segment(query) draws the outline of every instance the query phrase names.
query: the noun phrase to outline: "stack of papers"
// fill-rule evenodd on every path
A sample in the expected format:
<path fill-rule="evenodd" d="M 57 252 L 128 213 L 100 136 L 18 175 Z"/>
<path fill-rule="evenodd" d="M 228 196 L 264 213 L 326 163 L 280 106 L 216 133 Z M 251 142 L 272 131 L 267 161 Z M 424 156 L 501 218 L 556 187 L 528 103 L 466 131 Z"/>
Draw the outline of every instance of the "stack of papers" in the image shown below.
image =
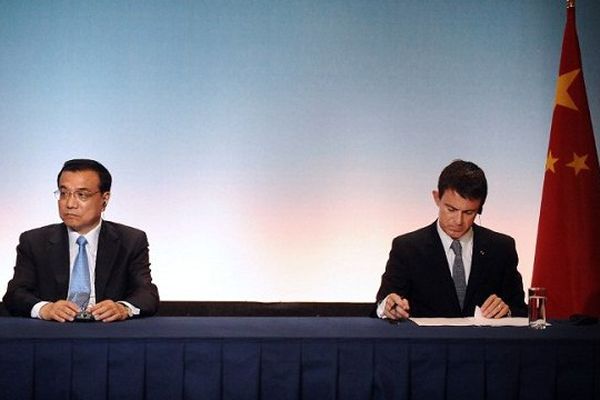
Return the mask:
<path fill-rule="evenodd" d="M 457 318 L 410 318 L 410 320 L 421 326 L 503 326 L 524 327 L 528 327 L 528 318 L 521 317 L 493 319 L 484 318 L 479 307 L 476 307 L 475 314 L 473 317 Z"/>
<path fill-rule="evenodd" d="M 528 326 L 528 318 L 521 317 L 511 318 L 491 319 L 483 318 L 479 319 L 474 317 L 469 317 L 465 318 L 410 318 L 410 320 L 421 326 L 503 326 L 524 327 Z"/>

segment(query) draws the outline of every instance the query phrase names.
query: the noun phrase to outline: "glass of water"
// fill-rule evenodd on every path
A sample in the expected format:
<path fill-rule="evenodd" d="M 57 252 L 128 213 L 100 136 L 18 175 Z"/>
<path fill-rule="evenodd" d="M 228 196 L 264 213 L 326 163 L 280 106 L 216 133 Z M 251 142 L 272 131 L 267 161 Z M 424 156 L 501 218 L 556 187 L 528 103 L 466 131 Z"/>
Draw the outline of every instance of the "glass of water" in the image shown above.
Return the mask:
<path fill-rule="evenodd" d="M 527 289 L 529 294 L 528 301 L 528 318 L 530 327 L 536 329 L 545 329 L 547 324 L 546 317 L 546 304 L 547 300 L 546 293 L 546 288 L 536 287 Z"/>

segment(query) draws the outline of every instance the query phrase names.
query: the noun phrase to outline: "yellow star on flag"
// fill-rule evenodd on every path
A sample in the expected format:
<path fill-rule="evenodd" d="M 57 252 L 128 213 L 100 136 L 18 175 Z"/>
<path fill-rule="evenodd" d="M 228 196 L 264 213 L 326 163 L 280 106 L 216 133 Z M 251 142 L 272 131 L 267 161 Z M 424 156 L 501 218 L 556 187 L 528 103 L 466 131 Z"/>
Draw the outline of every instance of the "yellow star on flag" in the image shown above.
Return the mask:
<path fill-rule="evenodd" d="M 556 89 L 556 95 L 555 104 L 559 105 L 578 111 L 578 109 L 573 100 L 568 92 L 570 86 L 580 71 L 580 69 L 576 69 L 572 71 L 559 76 Z"/>
<path fill-rule="evenodd" d="M 589 170 L 590 168 L 586 165 L 586 161 L 588 156 L 587 154 L 580 157 L 575 153 L 573 153 L 573 161 L 567 164 L 565 164 L 569 167 L 574 168 L 575 172 L 575 175 L 579 175 L 577 174 L 582 170 Z"/>
<path fill-rule="evenodd" d="M 548 153 L 547 159 L 546 162 L 546 171 L 549 170 L 555 173 L 555 170 L 554 165 L 558 160 L 558 158 L 554 158 L 550 150 Z"/>

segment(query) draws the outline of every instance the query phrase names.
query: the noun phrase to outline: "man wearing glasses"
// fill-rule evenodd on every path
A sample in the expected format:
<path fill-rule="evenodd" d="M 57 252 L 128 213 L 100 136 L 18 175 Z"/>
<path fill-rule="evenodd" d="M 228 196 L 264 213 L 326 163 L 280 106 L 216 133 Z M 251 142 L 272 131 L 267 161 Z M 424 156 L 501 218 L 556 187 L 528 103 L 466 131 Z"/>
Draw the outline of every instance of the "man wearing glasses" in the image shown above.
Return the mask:
<path fill-rule="evenodd" d="M 63 222 L 24 232 L 20 237 L 14 275 L 2 300 L 11 315 L 58 321 L 95 320 L 106 322 L 122 320 L 135 316 L 155 315 L 159 302 L 158 291 L 151 278 L 147 237 L 144 232 L 136 229 L 102 219 L 102 213 L 108 204 L 112 179 L 108 170 L 96 160 L 76 159 L 65 162 L 57 178 L 58 188 L 55 192 L 58 202 L 59 214 Z"/>

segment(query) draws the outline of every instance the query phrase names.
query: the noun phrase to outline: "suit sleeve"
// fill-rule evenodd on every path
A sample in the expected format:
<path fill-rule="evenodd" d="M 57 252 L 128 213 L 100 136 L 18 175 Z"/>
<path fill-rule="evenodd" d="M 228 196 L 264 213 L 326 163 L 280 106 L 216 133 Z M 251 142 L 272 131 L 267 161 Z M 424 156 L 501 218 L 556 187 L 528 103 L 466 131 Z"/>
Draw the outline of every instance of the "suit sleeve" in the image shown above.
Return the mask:
<path fill-rule="evenodd" d="M 503 277 L 502 288 L 502 292 L 500 295 L 508 305 L 510 308 L 512 316 L 519 316 L 523 317 L 527 316 L 527 307 L 524 301 L 524 295 L 522 279 L 521 275 L 518 271 L 517 267 L 518 263 L 518 257 L 514 239 L 510 238 L 507 254 L 507 263 L 505 272 Z"/>
<path fill-rule="evenodd" d="M 378 303 L 391 293 L 395 293 L 406 298 L 409 292 L 408 266 L 402 256 L 401 245 L 401 241 L 397 238 L 392 242 L 392 246 L 386 266 L 385 271 L 381 279 L 381 284 L 376 297 L 376 303 Z"/>
<path fill-rule="evenodd" d="M 28 240 L 26 234 L 21 234 L 17 248 L 17 255 L 13 278 L 9 281 L 6 293 L 3 298 L 3 302 L 8 312 L 14 316 L 18 316 L 29 317 L 32 307 L 37 303 L 43 300 L 39 298 L 37 283 L 38 279 L 33 255 L 31 247 L 31 241 Z"/>
<path fill-rule="evenodd" d="M 140 309 L 140 316 L 147 316 L 153 315 L 157 312 L 159 304 L 159 296 L 157 287 L 152 282 L 150 268 L 148 244 L 146 234 L 142 232 L 135 244 L 130 261 L 127 267 L 128 281 L 126 297 L 118 300 L 123 300 L 128 302 Z"/>

